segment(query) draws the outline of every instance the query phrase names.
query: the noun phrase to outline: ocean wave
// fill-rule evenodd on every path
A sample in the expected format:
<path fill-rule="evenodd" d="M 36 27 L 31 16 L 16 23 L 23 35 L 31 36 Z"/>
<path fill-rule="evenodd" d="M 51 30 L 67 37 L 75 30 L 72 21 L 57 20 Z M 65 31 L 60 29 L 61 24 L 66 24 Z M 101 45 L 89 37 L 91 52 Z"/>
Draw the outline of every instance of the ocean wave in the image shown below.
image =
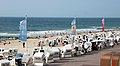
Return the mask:
<path fill-rule="evenodd" d="M 20 34 L 12 33 L 0 33 L 0 36 L 18 36 Z"/>
<path fill-rule="evenodd" d="M 57 35 L 55 34 L 65 33 L 70 34 L 71 33 L 71 29 L 67 29 L 65 30 L 55 30 L 41 31 L 28 31 L 27 34 L 28 37 L 38 36 L 42 36 L 46 34 L 49 35 L 53 34 Z M 19 33 L 0 33 L 0 36 L 13 36 L 18 37 L 19 35 Z M 97 31 L 97 29 L 76 29 L 77 32 L 80 32 L 78 31 L 82 32 L 93 31 Z"/>

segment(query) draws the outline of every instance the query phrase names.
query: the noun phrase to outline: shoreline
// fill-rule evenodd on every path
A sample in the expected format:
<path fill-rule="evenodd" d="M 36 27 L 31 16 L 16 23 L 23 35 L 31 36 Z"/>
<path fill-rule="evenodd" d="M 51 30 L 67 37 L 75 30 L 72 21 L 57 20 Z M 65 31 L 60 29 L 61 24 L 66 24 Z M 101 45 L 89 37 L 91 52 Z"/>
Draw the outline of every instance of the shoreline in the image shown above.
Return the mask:
<path fill-rule="evenodd" d="M 61 36 L 60 35 L 61 33 L 68 34 L 70 34 L 71 30 L 70 29 L 68 30 L 52 30 L 48 31 L 50 30 L 46 31 L 28 31 L 27 36 L 29 38 L 35 38 L 40 36 L 42 39 L 42 36 L 45 36 L 47 34 L 49 37 L 54 34 L 54 36 Z M 19 33 L 0 33 L 0 41 L 1 41 L 4 40 L 2 41 L 7 40 L 18 40 L 19 36 Z M 78 34 L 83 33 L 94 32 L 92 33 L 101 32 L 101 30 L 93 29 L 76 29 L 76 30 Z M 120 29 L 105 29 L 105 32 L 114 31 L 120 31 Z M 59 35 L 57 35 L 57 34 L 58 34 Z"/>

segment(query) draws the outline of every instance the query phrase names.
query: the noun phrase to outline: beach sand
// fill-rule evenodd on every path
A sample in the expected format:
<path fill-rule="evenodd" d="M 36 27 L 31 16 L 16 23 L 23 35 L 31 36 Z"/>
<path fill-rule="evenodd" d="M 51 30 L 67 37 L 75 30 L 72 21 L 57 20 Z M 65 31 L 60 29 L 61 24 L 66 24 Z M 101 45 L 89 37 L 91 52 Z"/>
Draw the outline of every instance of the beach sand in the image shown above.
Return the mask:
<path fill-rule="evenodd" d="M 120 51 L 119 46 L 120 48 L 119 44 L 117 48 L 115 48 L 117 49 L 113 48 L 109 50 L 109 49 L 107 50 L 103 50 L 99 52 L 95 52 L 95 55 L 93 51 L 93 54 L 83 56 L 79 57 L 67 58 L 69 60 L 60 60 L 59 62 L 55 63 L 50 63 L 50 66 L 56 66 L 54 65 L 63 66 L 74 66 L 72 65 L 79 66 L 86 66 L 91 64 L 91 66 L 95 66 L 93 65 L 98 66 L 99 66 L 100 62 L 100 58 L 102 54 L 103 55 L 105 53 L 112 51 L 117 51 L 115 50 L 119 51 Z M 23 41 L 17 40 L 6 40 L 6 44 L 4 46 L 4 42 L 3 40 L 0 44 L 0 48 L 5 48 L 6 49 L 13 48 L 17 48 L 18 49 L 18 53 L 30 53 L 32 56 L 33 50 L 34 49 L 32 48 L 37 47 L 38 43 L 40 40 L 40 39 L 27 39 L 26 46 L 26 48 L 23 48 Z M 51 40 L 56 38 L 56 37 L 57 36 L 48 38 L 48 39 L 52 39 Z M 97 32 L 97 34 L 102 34 L 102 32 Z M 113 32 L 120 33 L 120 31 L 115 31 Z M 41 39 L 45 39 L 46 38 L 41 38 Z M 10 45 L 9 43 L 10 41 Z M 85 64 L 87 65 L 84 65 Z"/>
<path fill-rule="evenodd" d="M 2 44 L 0 44 L 0 48 L 5 48 L 6 49 L 13 48 L 17 48 L 18 49 L 18 53 L 28 53 L 32 54 L 33 48 L 33 47 L 37 46 L 39 39 L 28 39 L 26 43 L 26 48 L 23 48 L 23 41 L 17 40 L 7 40 L 5 46 L 2 42 Z M 11 44 L 8 43 L 9 41 L 10 43 Z"/>
<path fill-rule="evenodd" d="M 0 44 L 0 48 L 5 48 L 6 49 L 13 48 L 17 48 L 18 49 L 18 53 L 28 53 L 32 54 L 33 48 L 36 47 L 37 47 L 39 41 L 42 39 L 44 40 L 46 38 L 41 38 L 39 39 L 27 39 L 26 46 L 26 48 L 23 48 L 23 41 L 17 40 L 6 40 L 6 44 L 4 46 L 5 41 L 2 41 Z M 46 39 L 52 40 L 57 38 L 55 35 L 54 37 L 50 37 Z M 97 34 L 102 34 L 102 32 L 94 32 Z M 113 32 L 120 33 L 120 31 L 115 31 Z M 10 45 L 9 43 L 10 41 Z M 59 46 L 61 46 L 60 44 Z M 84 33 L 83 32 L 83 34 L 84 34 Z M 94 34 L 94 33 L 93 32 L 93 34 Z"/>
<path fill-rule="evenodd" d="M 46 39 L 53 40 L 57 38 L 58 37 L 50 37 L 48 38 L 33 39 L 27 39 L 26 43 L 25 41 L 15 40 L 6 40 L 1 42 L 0 44 L 0 48 L 11 49 L 9 48 L 14 48 L 18 49 L 18 53 L 30 53 L 32 56 L 33 52 L 33 48 L 36 47 L 38 47 L 38 44 L 40 40 L 45 40 Z M 24 41 L 26 45 L 25 44 L 25 48 L 23 48 L 23 43 Z M 45 45 L 48 46 L 48 44 Z M 62 45 L 57 45 L 60 46 Z M 10 41 L 10 45 L 9 43 Z M 5 43 L 5 44 L 4 45 L 4 43 Z"/>

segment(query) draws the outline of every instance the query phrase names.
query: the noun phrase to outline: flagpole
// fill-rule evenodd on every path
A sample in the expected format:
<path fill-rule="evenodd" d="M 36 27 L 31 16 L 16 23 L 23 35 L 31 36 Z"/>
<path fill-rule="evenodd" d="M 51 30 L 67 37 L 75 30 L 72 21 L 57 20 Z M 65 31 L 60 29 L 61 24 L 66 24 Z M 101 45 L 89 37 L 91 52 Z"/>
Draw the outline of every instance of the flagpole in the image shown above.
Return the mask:
<path fill-rule="evenodd" d="M 103 40 L 105 40 L 105 38 L 104 33 L 105 35 L 104 30 L 104 16 L 102 19 L 102 28 Z"/>
<path fill-rule="evenodd" d="M 26 51 L 28 52 L 27 40 L 27 15 L 25 15 L 26 25 Z"/>

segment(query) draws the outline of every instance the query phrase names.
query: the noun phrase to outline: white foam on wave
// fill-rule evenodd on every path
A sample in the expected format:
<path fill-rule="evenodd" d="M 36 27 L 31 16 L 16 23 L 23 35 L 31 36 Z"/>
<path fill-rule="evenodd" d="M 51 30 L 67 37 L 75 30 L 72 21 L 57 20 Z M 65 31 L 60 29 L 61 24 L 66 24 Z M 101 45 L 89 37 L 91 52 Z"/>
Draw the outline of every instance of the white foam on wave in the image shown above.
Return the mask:
<path fill-rule="evenodd" d="M 61 33 L 68 33 L 70 31 L 66 30 L 51 30 L 47 31 L 29 31 L 27 35 L 31 37 L 34 36 L 39 36 L 48 35 L 52 35 L 52 34 L 56 35 L 58 32 L 58 34 Z"/>
<path fill-rule="evenodd" d="M 50 36 L 50 35 L 54 34 L 54 35 L 58 34 L 59 36 L 60 33 L 64 33 L 71 34 L 71 29 L 66 29 L 68 30 L 55 30 L 43 31 L 29 31 L 27 35 L 31 37 L 36 36 L 41 36 L 45 35 L 45 34 Z M 95 31 L 99 31 L 96 29 L 76 29 L 77 32 L 82 32 Z"/>
<path fill-rule="evenodd" d="M 18 36 L 20 34 L 10 33 L 0 33 L 0 36 Z"/>
<path fill-rule="evenodd" d="M 99 31 L 96 29 L 76 29 L 76 31 L 86 32 L 89 31 Z"/>
<path fill-rule="evenodd" d="M 27 32 L 27 36 L 29 37 L 42 36 L 46 34 L 49 35 L 55 34 L 54 35 L 62 33 L 65 33 L 70 34 L 71 33 L 71 29 L 66 29 L 68 30 L 55 30 L 41 31 L 29 31 Z M 18 37 L 19 35 L 19 33 L 0 33 L 0 36 L 14 36 Z M 76 29 L 77 32 L 82 32 L 95 31 L 99 31 L 96 29 Z"/>

